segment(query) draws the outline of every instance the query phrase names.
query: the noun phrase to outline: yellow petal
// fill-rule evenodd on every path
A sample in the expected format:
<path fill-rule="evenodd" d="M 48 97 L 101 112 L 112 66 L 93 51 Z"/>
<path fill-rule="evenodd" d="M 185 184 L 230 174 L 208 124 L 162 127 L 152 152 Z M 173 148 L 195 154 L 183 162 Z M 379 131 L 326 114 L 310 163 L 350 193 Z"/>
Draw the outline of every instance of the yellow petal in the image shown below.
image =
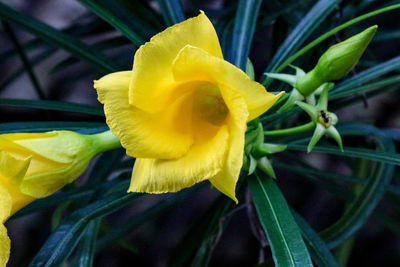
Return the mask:
<path fill-rule="evenodd" d="M 158 193 L 175 192 L 184 188 L 189 187 L 197 183 L 215 176 L 223 168 L 229 135 L 227 126 L 225 125 L 218 127 L 200 120 L 196 122 L 196 133 L 195 140 L 193 145 L 186 155 L 176 160 L 142 159 L 137 159 L 134 166 L 130 188 L 127 192 L 137 192 Z"/>
<path fill-rule="evenodd" d="M 97 150 L 92 148 L 90 138 L 70 131 L 56 131 L 58 132 L 45 133 L 23 134 L 19 133 L 15 134 L 5 134 L 0 137 L 0 149 L 7 151 L 14 157 L 19 160 L 23 160 L 30 156 L 30 163 L 25 175 L 19 182 L 19 189 L 23 197 L 19 204 L 13 205 L 13 208 L 18 209 L 33 200 L 33 198 L 28 198 L 26 195 L 36 198 L 48 196 L 74 180 L 83 173 L 92 157 Z"/>
<path fill-rule="evenodd" d="M 8 198 L 5 193 L 0 192 L 3 195 L 1 199 L 2 203 L 1 202 L 0 206 L 6 205 L 10 207 L 5 208 L 4 215 L 2 212 L 0 215 L 0 219 L 5 220 L 11 215 L 34 200 L 35 199 L 20 192 L 20 182 L 25 175 L 30 163 L 30 158 L 22 160 L 17 159 L 13 157 L 8 153 L 4 151 L 0 151 L 0 188 L 4 190 L 8 193 Z M 8 212 L 7 210 L 10 208 Z"/>
<path fill-rule="evenodd" d="M 17 142 L 21 141 L 22 137 L 26 137 L 30 134 L 5 134 L 0 136 L 0 150 L 6 151 L 19 160 L 23 160 L 31 156 L 31 163 L 30 167 L 27 172 L 29 175 L 33 175 L 38 172 L 48 171 L 53 169 L 60 168 L 65 164 L 57 162 L 50 158 L 44 156 L 38 153 L 37 152 L 17 143 Z M 53 134 L 46 135 L 48 134 L 42 133 L 44 134 L 32 134 L 37 136 L 41 135 L 43 139 L 54 136 Z M 46 149 L 47 145 L 45 145 L 41 148 Z M 59 148 L 58 144 L 56 148 Z M 51 157 L 51 153 L 49 156 Z"/>
<path fill-rule="evenodd" d="M 235 194 L 235 189 L 243 162 L 244 144 L 244 139 L 246 128 L 246 123 L 249 114 L 247 110 L 247 106 L 242 96 L 237 92 L 227 87 L 222 87 L 221 92 L 225 102 L 229 110 L 228 124 L 229 132 L 228 151 L 223 169 L 216 176 L 211 178 L 210 181 L 217 189 L 238 203 Z"/>
<path fill-rule="evenodd" d="M 9 259 L 10 253 L 11 243 L 9 238 L 7 234 L 7 230 L 5 226 L 2 224 L 0 224 L 0 266 L 6 266 L 7 263 Z"/>
<path fill-rule="evenodd" d="M 186 153 L 193 142 L 192 132 L 190 127 L 191 109 L 192 102 L 187 93 L 184 93 L 169 103 L 169 107 L 162 112 L 152 114 L 139 109 L 133 106 L 128 103 L 128 89 L 131 71 L 113 73 L 105 76 L 95 82 L 95 88 L 97 89 L 99 101 L 104 104 L 104 109 L 107 119 L 107 123 L 112 131 L 121 141 L 122 146 L 127 150 L 127 154 L 134 157 L 145 158 L 157 158 L 168 159 L 180 157 Z"/>
<path fill-rule="evenodd" d="M 134 58 L 133 73 L 129 90 L 129 102 L 137 107 L 152 113 L 162 111 L 170 102 L 175 82 L 171 70 L 172 63 L 179 51 L 185 46 L 189 44 L 200 48 L 214 56 L 222 58 L 222 54 L 217 35 L 213 26 L 205 14 L 202 12 L 197 17 L 191 18 L 181 23 L 175 25 L 152 37 L 150 41 L 138 49 Z"/>
<path fill-rule="evenodd" d="M 1 224 L 5 222 L 6 219 L 10 216 L 12 204 L 11 196 L 1 183 L 0 184 L 0 222 Z"/>
<path fill-rule="evenodd" d="M 87 145 L 88 141 L 85 136 L 71 131 L 52 131 L 54 132 L 38 133 L 23 133 L 3 134 L 1 137 L 9 140 L 23 148 L 24 150 L 54 162 L 62 164 L 69 164 L 74 161 L 78 150 L 83 150 L 79 152 L 91 154 L 89 153 L 93 150 Z M 82 149 L 83 146 L 86 149 Z"/>
<path fill-rule="evenodd" d="M 267 92 L 265 88 L 260 84 L 252 80 L 241 70 L 228 62 L 209 53 L 197 47 L 186 45 L 179 53 L 174 61 L 172 69 L 175 79 L 180 82 L 195 81 L 206 81 L 218 84 L 220 88 L 224 86 L 227 86 L 240 94 L 246 102 L 249 112 L 248 122 L 249 121 L 259 116 L 271 107 L 279 98 L 283 92 L 277 95 L 272 94 Z"/>

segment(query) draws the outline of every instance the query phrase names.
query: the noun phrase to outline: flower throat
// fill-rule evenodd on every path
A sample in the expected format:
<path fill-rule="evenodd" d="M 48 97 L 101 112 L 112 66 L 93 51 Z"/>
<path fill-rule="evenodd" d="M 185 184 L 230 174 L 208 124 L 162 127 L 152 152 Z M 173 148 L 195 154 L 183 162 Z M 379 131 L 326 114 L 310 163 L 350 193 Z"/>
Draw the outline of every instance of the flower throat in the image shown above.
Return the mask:
<path fill-rule="evenodd" d="M 197 116 L 203 120 L 208 122 L 214 125 L 221 125 L 227 117 L 228 113 L 228 109 L 221 95 L 219 87 L 213 84 L 204 84 L 197 88 L 194 94 L 193 107 L 193 111 Z"/>

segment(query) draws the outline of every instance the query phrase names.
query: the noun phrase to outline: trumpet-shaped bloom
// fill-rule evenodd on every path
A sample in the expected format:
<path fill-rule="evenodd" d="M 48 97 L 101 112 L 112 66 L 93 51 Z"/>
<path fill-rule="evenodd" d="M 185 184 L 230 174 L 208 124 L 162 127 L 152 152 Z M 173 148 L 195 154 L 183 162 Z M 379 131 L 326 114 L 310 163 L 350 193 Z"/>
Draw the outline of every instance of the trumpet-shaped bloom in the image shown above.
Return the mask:
<path fill-rule="evenodd" d="M 93 135 L 81 135 L 74 132 L 66 131 L 56 131 L 45 133 L 17 133 L 0 135 L 0 266 L 5 266 L 8 260 L 10 252 L 10 243 L 4 223 L 13 214 L 37 198 L 45 197 L 55 192 L 68 183 L 72 182 L 83 173 L 92 157 L 98 153 L 119 146 L 119 140 L 109 131 L 104 133 Z"/>
<path fill-rule="evenodd" d="M 174 192 L 207 179 L 219 190 L 236 201 L 235 187 L 242 164 L 246 123 L 262 114 L 281 96 L 268 93 L 262 85 L 249 79 L 245 73 L 223 59 L 218 38 L 212 24 L 203 12 L 197 16 L 175 25 L 156 35 L 136 52 L 132 71 L 118 72 L 107 75 L 95 82 L 99 101 L 103 103 L 108 125 L 115 135 L 120 138 L 122 146 L 127 150 L 127 154 L 137 158 L 133 171 L 131 183 L 129 191 L 155 193 Z"/>

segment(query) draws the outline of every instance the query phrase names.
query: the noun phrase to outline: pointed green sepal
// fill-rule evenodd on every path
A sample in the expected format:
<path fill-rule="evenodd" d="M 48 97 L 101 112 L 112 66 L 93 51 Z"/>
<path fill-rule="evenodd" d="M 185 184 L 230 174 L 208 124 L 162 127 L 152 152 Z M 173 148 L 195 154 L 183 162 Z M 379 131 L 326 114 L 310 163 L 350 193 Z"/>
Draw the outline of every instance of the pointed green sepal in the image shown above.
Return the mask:
<path fill-rule="evenodd" d="M 278 153 L 286 150 L 287 146 L 288 145 L 281 144 L 265 143 L 261 145 L 263 146 L 262 147 L 271 154 Z"/>
<path fill-rule="evenodd" d="M 270 155 L 274 153 L 282 152 L 282 151 L 286 150 L 287 146 L 282 144 L 262 143 L 264 144 L 255 145 L 252 147 L 251 154 L 253 156 L 256 158 L 260 158 L 266 156 L 266 155 Z"/>
<path fill-rule="evenodd" d="M 262 125 L 259 120 L 258 118 L 257 118 L 253 120 L 249 122 L 248 121 L 245 137 L 245 151 L 246 153 L 250 153 L 251 148 L 254 143 L 263 143 L 264 137 L 259 135 L 263 135 L 263 130 Z"/>
<path fill-rule="evenodd" d="M 326 128 L 322 125 L 318 123 L 317 123 L 315 128 L 314 133 L 307 148 L 307 152 L 309 153 L 311 152 L 313 148 L 316 144 L 324 135 L 326 131 Z"/>
<path fill-rule="evenodd" d="M 294 106 L 296 101 L 300 101 L 304 99 L 304 96 L 298 92 L 294 87 L 293 89 L 289 94 L 289 96 L 287 100 L 283 106 L 278 110 L 278 112 L 282 112 L 289 109 Z"/>
<path fill-rule="evenodd" d="M 313 122 L 317 122 L 318 116 L 318 111 L 316 107 L 316 106 L 311 105 L 303 102 L 297 101 L 294 103 L 297 105 L 307 113 L 311 118 Z"/>
<path fill-rule="evenodd" d="M 314 93 L 316 95 L 321 95 L 325 87 L 328 86 L 328 88 L 329 86 L 328 91 L 334 86 L 334 83 L 328 82 L 330 83 L 324 83 L 315 90 Z"/>
<path fill-rule="evenodd" d="M 305 98 L 307 103 L 314 106 L 316 105 L 316 101 L 315 96 L 316 95 L 312 94 L 310 95 Z"/>
<path fill-rule="evenodd" d="M 250 162 L 248 171 L 248 175 L 249 175 L 253 174 L 256 169 L 257 165 L 257 160 L 251 155 L 249 155 Z"/>
<path fill-rule="evenodd" d="M 343 146 L 341 136 L 337 130 L 334 126 L 332 126 L 326 129 L 326 133 L 336 141 L 338 145 L 342 152 L 344 151 L 343 148 Z"/>
<path fill-rule="evenodd" d="M 255 139 L 254 141 L 254 145 L 260 145 L 264 143 L 264 134 L 263 127 L 261 123 L 259 123 L 257 128 L 256 131 L 257 134 Z"/>
<path fill-rule="evenodd" d="M 304 70 L 298 67 L 291 64 L 289 64 L 290 67 L 296 70 L 296 78 L 298 78 L 304 76 L 306 74 Z"/>
<path fill-rule="evenodd" d="M 336 114 L 331 112 L 329 112 L 329 114 L 332 120 L 332 125 L 336 125 L 337 124 L 339 120 Z"/>
<path fill-rule="evenodd" d="M 320 96 L 317 107 L 320 110 L 327 110 L 328 106 L 328 91 L 332 88 L 334 84 L 332 83 L 324 83 L 321 87 L 320 86 L 321 90 Z"/>
<path fill-rule="evenodd" d="M 297 78 L 296 75 L 287 74 L 275 73 L 263 73 L 266 75 L 270 78 L 279 80 L 283 82 L 287 83 L 292 86 L 295 87 Z"/>
<path fill-rule="evenodd" d="M 257 167 L 265 173 L 271 177 L 275 179 L 276 179 L 276 176 L 272 166 L 270 162 L 267 158 L 268 157 L 263 157 L 257 160 Z"/>
<path fill-rule="evenodd" d="M 243 153 L 242 166 L 242 170 L 247 171 L 248 171 L 249 167 L 249 160 L 247 154 L 248 153 Z"/>

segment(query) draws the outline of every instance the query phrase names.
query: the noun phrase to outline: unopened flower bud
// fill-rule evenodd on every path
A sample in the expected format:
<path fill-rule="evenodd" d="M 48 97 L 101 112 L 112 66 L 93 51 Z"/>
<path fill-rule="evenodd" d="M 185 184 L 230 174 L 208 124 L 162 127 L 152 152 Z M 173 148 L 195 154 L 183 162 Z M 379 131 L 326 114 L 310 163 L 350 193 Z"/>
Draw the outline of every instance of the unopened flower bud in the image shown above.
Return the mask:
<path fill-rule="evenodd" d="M 307 96 L 314 92 L 322 83 L 340 79 L 349 73 L 354 66 L 355 66 L 377 30 L 377 26 L 375 25 L 352 37 L 344 41 L 332 46 L 321 56 L 313 70 L 312 70 L 305 75 L 297 79 L 296 87 L 298 91 L 302 93 L 303 96 Z"/>
<path fill-rule="evenodd" d="M 13 157 L 17 159 L 30 159 L 30 163 L 25 175 L 20 178 L 19 185 L 19 190 L 24 194 L 37 198 L 48 196 L 74 180 L 83 173 L 91 159 L 100 152 L 113 148 L 119 147 L 119 140 L 109 131 L 103 133 L 91 135 L 84 135 L 69 131 L 55 131 L 44 133 L 16 133 L 0 135 L 0 150 L 8 153 Z"/>

